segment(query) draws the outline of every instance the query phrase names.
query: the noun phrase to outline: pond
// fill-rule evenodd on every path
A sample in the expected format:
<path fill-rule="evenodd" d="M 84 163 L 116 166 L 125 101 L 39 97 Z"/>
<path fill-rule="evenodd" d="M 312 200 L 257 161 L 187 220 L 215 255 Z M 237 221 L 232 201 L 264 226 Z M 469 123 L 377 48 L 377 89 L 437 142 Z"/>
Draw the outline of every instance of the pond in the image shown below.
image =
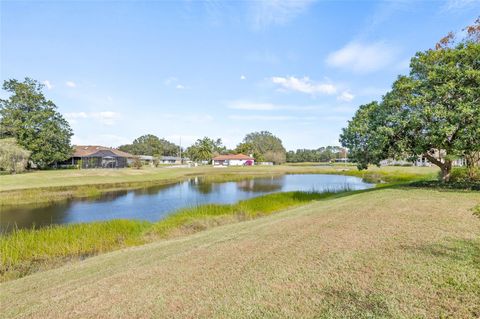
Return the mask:
<path fill-rule="evenodd" d="M 274 192 L 301 191 L 327 191 L 347 189 L 356 190 L 371 188 L 373 184 L 366 183 L 357 177 L 338 175 L 310 174 L 295 174 L 270 177 L 252 178 L 234 182 L 208 182 L 200 178 L 194 178 L 178 183 L 141 189 L 107 193 L 94 199 L 74 199 L 44 207 L 23 207 L 3 209 L 0 213 L 0 229 L 2 233 L 8 232 L 14 227 L 23 228 L 42 227 L 54 224 L 65 224 L 108 220 L 113 219 L 135 219 L 151 221 L 157 221 L 182 208 L 195 206 L 210 203 L 232 203 L 242 200 Z"/>

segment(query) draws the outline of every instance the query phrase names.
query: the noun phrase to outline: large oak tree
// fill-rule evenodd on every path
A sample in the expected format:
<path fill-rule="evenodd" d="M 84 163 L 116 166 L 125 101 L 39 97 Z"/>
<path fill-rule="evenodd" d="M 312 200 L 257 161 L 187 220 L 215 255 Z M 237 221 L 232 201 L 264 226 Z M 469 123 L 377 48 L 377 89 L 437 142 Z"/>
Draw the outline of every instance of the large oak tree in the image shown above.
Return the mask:
<path fill-rule="evenodd" d="M 342 145 L 349 148 L 351 157 L 358 162 L 360 169 L 367 168 L 368 164 L 379 164 L 380 160 L 390 157 L 408 157 L 412 159 L 422 155 L 432 163 L 440 167 L 443 181 L 449 181 L 452 166 L 452 162 L 455 158 L 472 156 L 480 151 L 480 44 L 478 38 L 469 33 L 467 38 L 456 44 L 452 44 L 452 35 L 447 36 L 433 49 L 417 53 L 410 62 L 410 75 L 400 76 L 394 83 L 390 92 L 385 95 L 380 103 L 374 102 L 360 107 L 355 116 L 344 130 L 340 138 Z"/>
<path fill-rule="evenodd" d="M 72 149 L 70 143 L 72 132 L 68 122 L 64 118 L 57 110 L 56 106 L 51 100 L 47 100 L 42 92 L 43 86 L 37 81 L 26 77 L 23 83 L 13 79 L 4 82 L 3 89 L 12 94 L 7 100 L 0 99 L 0 138 L 13 137 L 20 146 L 31 152 L 30 160 L 40 167 L 45 167 L 56 162 L 63 161 L 72 155 Z"/>

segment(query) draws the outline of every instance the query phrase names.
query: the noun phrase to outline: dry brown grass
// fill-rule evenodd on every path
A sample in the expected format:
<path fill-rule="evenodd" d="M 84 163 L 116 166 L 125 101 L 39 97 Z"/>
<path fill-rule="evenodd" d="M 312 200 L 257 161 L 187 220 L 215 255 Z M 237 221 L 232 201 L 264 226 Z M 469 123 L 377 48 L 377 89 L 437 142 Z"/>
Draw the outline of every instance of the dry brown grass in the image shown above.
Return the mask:
<path fill-rule="evenodd" d="M 316 203 L 260 219 L 222 226 L 186 237 L 155 243 L 98 256 L 54 270 L 36 274 L 0 285 L 1 317 L 62 318 L 260 318 L 296 317 L 309 318 L 438 318 L 442 317 L 473 318 L 480 317 L 480 220 L 472 215 L 472 208 L 480 203 L 480 194 L 471 192 L 444 192 L 416 189 L 384 189 Z"/>

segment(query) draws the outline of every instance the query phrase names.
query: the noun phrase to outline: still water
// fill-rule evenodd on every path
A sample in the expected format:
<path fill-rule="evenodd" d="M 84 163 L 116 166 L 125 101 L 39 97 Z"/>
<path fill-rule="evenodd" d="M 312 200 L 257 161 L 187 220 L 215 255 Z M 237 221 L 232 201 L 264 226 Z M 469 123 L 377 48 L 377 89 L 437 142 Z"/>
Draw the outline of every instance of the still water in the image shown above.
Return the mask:
<path fill-rule="evenodd" d="M 39 208 L 30 208 L 26 207 L 3 209 L 0 213 L 0 231 L 7 232 L 14 227 L 22 228 L 41 227 L 53 224 L 62 224 L 88 222 L 115 219 L 135 219 L 151 221 L 156 221 L 161 219 L 181 208 L 189 207 L 209 203 L 231 203 L 269 193 L 293 191 L 320 191 L 348 189 L 356 190 L 370 188 L 373 184 L 366 183 L 356 177 L 337 175 L 307 174 L 296 174 L 271 177 L 253 178 L 235 182 L 221 182 L 217 183 L 204 181 L 200 178 L 194 178 L 180 183 L 135 190 L 113 192 L 94 199 L 76 199 Z"/>

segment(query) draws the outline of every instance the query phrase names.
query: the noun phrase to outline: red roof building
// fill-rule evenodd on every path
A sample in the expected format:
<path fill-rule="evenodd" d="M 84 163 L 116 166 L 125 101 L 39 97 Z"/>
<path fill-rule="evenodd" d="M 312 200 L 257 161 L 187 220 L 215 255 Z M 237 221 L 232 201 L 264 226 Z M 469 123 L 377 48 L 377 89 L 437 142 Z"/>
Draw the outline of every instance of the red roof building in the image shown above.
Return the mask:
<path fill-rule="evenodd" d="M 250 166 L 254 165 L 254 159 L 253 157 L 242 154 L 230 154 L 226 155 L 220 155 L 212 158 L 212 165 L 215 166 Z"/>

